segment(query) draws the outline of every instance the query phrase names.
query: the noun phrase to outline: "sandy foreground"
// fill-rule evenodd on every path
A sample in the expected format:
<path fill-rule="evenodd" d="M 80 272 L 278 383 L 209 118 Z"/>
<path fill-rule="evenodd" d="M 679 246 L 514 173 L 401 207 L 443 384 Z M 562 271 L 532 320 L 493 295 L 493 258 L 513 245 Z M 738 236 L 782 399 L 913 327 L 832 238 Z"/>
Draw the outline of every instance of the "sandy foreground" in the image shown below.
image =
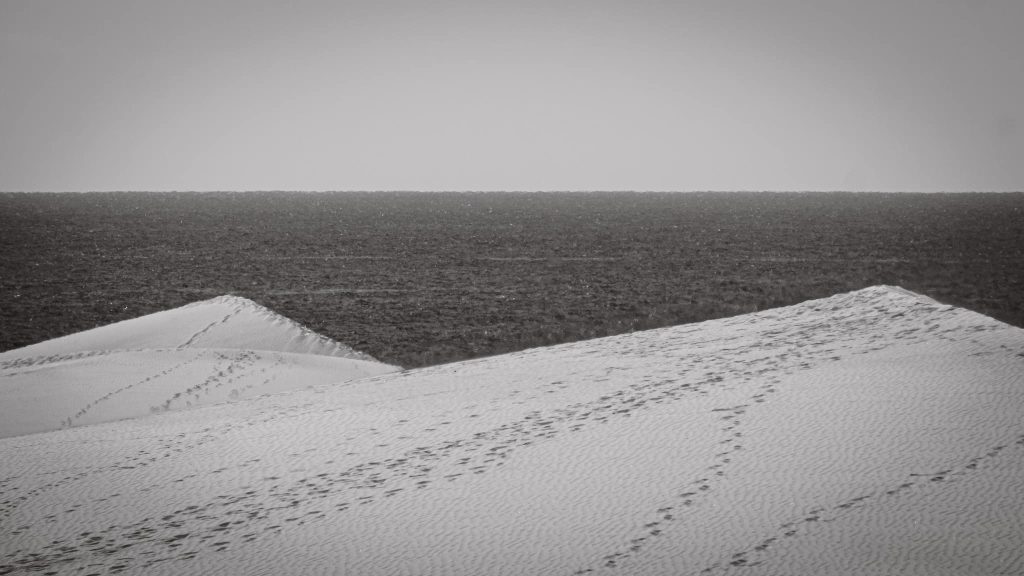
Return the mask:
<path fill-rule="evenodd" d="M 383 373 L 306 388 L 300 381 L 333 356 L 232 341 L 233 328 L 201 348 L 176 340 L 134 346 L 130 377 L 190 358 L 197 376 L 246 352 L 272 363 L 280 356 L 275 394 L 225 400 L 211 392 L 209 406 L 178 406 L 152 414 L 147 407 L 164 401 L 166 389 L 140 384 L 133 405 L 147 408 L 141 417 L 90 425 L 79 417 L 63 428 L 0 439 L 0 574 L 347 574 L 358 575 L 739 574 L 762 575 L 893 574 L 943 575 L 1024 574 L 1024 330 L 896 288 L 880 286 L 801 304 L 727 319 L 623 335 L 404 372 L 353 356 Z M 88 388 L 114 370 L 101 354 L 61 360 L 61 356 L 108 349 L 122 334 L 97 344 L 87 337 L 64 348 L 13 351 L 0 356 L 3 419 L 22 411 L 68 417 L 58 389 L 31 394 L 52 379 L 25 375 L 65 362 Z M 87 410 L 87 414 L 119 404 L 121 392 Z M 224 316 L 197 314 L 202 327 Z M 156 379 L 173 383 L 175 371 Z"/>

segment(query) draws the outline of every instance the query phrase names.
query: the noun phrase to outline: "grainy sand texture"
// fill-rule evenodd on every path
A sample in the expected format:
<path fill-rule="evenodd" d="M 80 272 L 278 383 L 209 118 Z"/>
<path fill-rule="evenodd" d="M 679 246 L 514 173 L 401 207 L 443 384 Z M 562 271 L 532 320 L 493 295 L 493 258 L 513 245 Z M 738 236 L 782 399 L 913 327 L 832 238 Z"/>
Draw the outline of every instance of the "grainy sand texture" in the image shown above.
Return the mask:
<path fill-rule="evenodd" d="M 544 348 L 405 372 L 349 356 L 367 376 L 345 363 L 330 385 L 307 375 L 330 369 L 336 350 L 310 333 L 298 341 L 290 327 L 279 334 L 262 322 L 270 313 L 229 298 L 164 313 L 173 319 L 195 314 L 189 326 L 162 340 L 160 314 L 148 317 L 144 338 L 106 328 L 0 355 L 3 420 L 23 411 L 52 418 L 38 434 L 22 421 L 18 436 L 0 439 L 0 574 L 261 574 L 458 575 L 688 574 L 815 575 L 843 574 L 990 575 L 1024 572 L 1024 330 L 896 288 L 879 286 L 802 304 L 725 319 Z M 171 404 L 175 409 L 83 427 L 92 413 L 100 420 L 138 416 L 118 412 L 122 394 L 132 406 L 158 405 L 186 374 L 208 377 L 220 365 L 225 378 L 263 368 L 274 374 L 273 393 L 200 407 Z M 107 399 L 67 391 L 77 374 L 78 385 Z M 105 350 L 136 350 L 122 361 Z M 253 315 L 252 330 L 230 329 Z M 129 376 L 108 385 L 122 367 Z"/>

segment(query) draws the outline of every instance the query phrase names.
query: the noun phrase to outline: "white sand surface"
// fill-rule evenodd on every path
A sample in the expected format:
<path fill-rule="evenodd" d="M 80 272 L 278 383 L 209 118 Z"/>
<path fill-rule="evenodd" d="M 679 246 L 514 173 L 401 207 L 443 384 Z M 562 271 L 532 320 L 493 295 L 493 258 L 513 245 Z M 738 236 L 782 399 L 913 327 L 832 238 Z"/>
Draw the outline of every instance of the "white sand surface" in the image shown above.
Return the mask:
<path fill-rule="evenodd" d="M 0 573 L 75 574 L 628 574 L 905 574 L 938 575 L 1024 574 L 1024 330 L 898 289 L 876 287 L 798 305 L 732 318 L 546 348 L 139 418 L 0 440 Z"/>
<path fill-rule="evenodd" d="M 397 371 L 397 367 L 387 365 L 313 332 L 246 299 L 232 296 L 221 297 L 75 334 L 0 354 L 0 438 L 137 417 L 159 412 L 200 406 Z"/>

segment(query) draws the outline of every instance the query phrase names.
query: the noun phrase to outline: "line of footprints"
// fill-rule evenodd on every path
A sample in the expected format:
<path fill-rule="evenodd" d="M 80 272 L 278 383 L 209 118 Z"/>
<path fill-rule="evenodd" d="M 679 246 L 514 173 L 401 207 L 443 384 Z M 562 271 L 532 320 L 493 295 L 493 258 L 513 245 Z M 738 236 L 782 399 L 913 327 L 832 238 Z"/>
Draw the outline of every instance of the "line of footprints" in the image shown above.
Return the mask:
<path fill-rule="evenodd" d="M 627 546 L 602 558 L 600 563 L 603 568 L 616 568 L 626 560 L 642 551 L 645 546 L 664 534 L 672 522 L 683 520 L 686 508 L 696 505 L 701 498 L 713 490 L 716 479 L 726 476 L 729 466 L 744 447 L 742 443 L 743 433 L 740 429 L 743 416 L 752 405 L 765 402 L 768 396 L 776 392 L 777 379 L 772 379 L 760 386 L 758 392 L 750 397 L 750 402 L 733 406 L 713 409 L 719 415 L 721 439 L 717 442 L 721 450 L 714 455 L 713 463 L 705 469 L 706 475 L 691 481 L 680 487 L 674 498 L 658 509 L 651 515 L 651 519 L 640 527 L 641 533 L 629 540 Z M 596 571 L 595 567 L 577 569 L 573 574 L 579 576 Z"/>

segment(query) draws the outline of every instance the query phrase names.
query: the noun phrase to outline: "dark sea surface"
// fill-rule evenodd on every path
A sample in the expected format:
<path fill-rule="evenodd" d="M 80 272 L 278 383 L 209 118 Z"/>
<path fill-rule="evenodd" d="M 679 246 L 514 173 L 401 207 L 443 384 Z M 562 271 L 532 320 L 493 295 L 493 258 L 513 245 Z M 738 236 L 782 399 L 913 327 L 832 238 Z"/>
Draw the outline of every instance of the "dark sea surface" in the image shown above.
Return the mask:
<path fill-rule="evenodd" d="M 248 193 L 148 193 L 0 194 L 0 351 L 228 293 L 250 298 L 317 331 L 388 362 L 411 367 L 482 356 L 530 347 L 745 313 L 879 284 L 896 285 L 1024 327 L 1024 194 L 654 193 Z"/>

